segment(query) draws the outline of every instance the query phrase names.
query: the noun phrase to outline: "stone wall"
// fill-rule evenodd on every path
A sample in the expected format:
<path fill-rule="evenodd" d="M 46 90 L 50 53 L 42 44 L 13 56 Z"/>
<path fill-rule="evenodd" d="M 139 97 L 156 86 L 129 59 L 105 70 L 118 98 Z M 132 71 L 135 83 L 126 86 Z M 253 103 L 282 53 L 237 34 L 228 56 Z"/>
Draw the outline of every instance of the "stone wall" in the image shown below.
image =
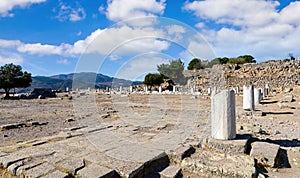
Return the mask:
<path fill-rule="evenodd" d="M 216 65 L 212 68 L 204 69 L 202 70 L 184 71 L 184 75 L 188 77 L 188 81 L 187 88 L 195 87 L 199 91 L 211 87 L 217 86 L 221 88 L 233 88 L 238 87 L 242 88 L 243 85 L 250 84 L 254 85 L 255 87 L 259 87 L 263 88 L 265 84 L 269 84 L 270 88 L 279 92 L 288 87 L 292 87 L 296 85 L 300 85 L 300 61 L 286 61 L 274 60 L 260 63 L 239 65 Z"/>

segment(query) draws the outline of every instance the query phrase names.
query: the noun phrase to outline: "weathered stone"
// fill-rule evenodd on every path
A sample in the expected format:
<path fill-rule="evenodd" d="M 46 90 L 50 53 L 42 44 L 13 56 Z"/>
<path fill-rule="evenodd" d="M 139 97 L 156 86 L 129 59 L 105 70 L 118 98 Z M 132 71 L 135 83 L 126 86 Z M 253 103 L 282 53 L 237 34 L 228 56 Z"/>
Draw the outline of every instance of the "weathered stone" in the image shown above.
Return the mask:
<path fill-rule="evenodd" d="M 176 178 L 180 176 L 181 174 L 181 168 L 179 166 L 175 165 L 172 165 L 168 167 L 161 172 L 160 173 L 161 178 Z"/>
<path fill-rule="evenodd" d="M 249 151 L 249 142 L 251 138 L 250 136 L 239 136 L 237 139 L 233 140 L 220 140 L 211 138 L 207 139 L 207 142 L 203 144 L 205 145 L 203 146 L 208 146 L 206 147 L 211 148 L 221 152 L 224 152 L 234 154 L 239 154 L 237 153 L 243 154 Z"/>
<path fill-rule="evenodd" d="M 245 110 L 249 110 L 253 111 L 255 109 L 254 104 L 254 89 L 252 85 L 248 85 L 250 86 L 243 86 L 243 109 Z"/>
<path fill-rule="evenodd" d="M 280 100 L 281 103 L 286 102 L 293 102 L 294 100 L 294 99 L 293 95 L 285 95 L 287 96 L 283 96 L 285 97 Z"/>
<path fill-rule="evenodd" d="M 233 90 L 229 91 L 224 90 L 219 93 L 213 96 L 211 106 L 212 104 L 211 111 L 211 126 L 212 126 L 211 130 L 211 134 L 213 138 L 220 139 L 234 139 L 236 136 L 236 118 L 235 113 L 235 95 Z"/>
<path fill-rule="evenodd" d="M 55 170 L 55 167 L 52 165 L 48 163 L 44 163 L 42 164 L 37 166 L 32 168 L 33 169 L 30 169 L 24 173 L 25 175 L 25 177 L 39 177 L 47 174 L 51 171 Z"/>
<path fill-rule="evenodd" d="M 205 149 L 197 149 L 195 154 L 190 157 L 184 159 L 181 164 L 182 169 L 185 171 L 191 172 L 203 177 L 248 177 L 250 178 L 255 177 L 256 173 L 255 164 L 254 158 L 247 155 L 240 155 L 242 154 L 233 155 L 221 153 L 210 150 L 203 148 Z"/>
<path fill-rule="evenodd" d="M 44 178 L 68 178 L 69 176 L 70 175 L 64 172 L 58 171 L 60 170 L 55 170 L 55 171 L 48 174 L 44 176 L 41 177 Z"/>
<path fill-rule="evenodd" d="M 12 153 L 6 156 L 0 157 L 0 165 L 2 165 L 2 167 L 6 168 L 12 164 L 16 162 L 21 161 L 28 157 L 28 155 L 16 153 Z"/>
<path fill-rule="evenodd" d="M 9 169 L 7 169 L 10 174 L 15 175 L 16 175 L 16 172 L 17 168 L 24 165 L 24 162 L 23 161 L 19 161 L 17 162 L 12 164 L 7 168 Z"/>
<path fill-rule="evenodd" d="M 26 171 L 43 163 L 43 162 L 44 161 L 35 159 L 30 158 L 26 159 L 22 162 L 25 164 L 19 167 L 17 167 L 16 171 L 16 175 L 19 176 Z"/>
<path fill-rule="evenodd" d="M 79 158 L 68 158 L 56 164 L 58 166 L 62 168 L 68 172 L 74 175 L 75 175 L 77 171 L 84 167 L 85 164 L 83 160 Z"/>
<path fill-rule="evenodd" d="M 88 165 L 82 169 L 78 171 L 77 176 L 79 178 L 112 178 L 120 177 L 115 171 L 106 167 L 104 167 L 93 163 Z"/>
<path fill-rule="evenodd" d="M 252 156 L 256 158 L 259 164 L 264 165 L 262 166 L 275 167 L 276 165 L 276 161 L 280 147 L 280 146 L 275 144 L 263 142 L 255 142 L 253 143 L 252 144 L 252 148 L 250 154 L 250 156 Z"/>
<path fill-rule="evenodd" d="M 173 151 L 169 154 L 170 159 L 176 163 L 180 163 L 183 159 L 189 156 L 195 152 L 195 149 L 190 145 L 186 146 L 181 146 Z"/>

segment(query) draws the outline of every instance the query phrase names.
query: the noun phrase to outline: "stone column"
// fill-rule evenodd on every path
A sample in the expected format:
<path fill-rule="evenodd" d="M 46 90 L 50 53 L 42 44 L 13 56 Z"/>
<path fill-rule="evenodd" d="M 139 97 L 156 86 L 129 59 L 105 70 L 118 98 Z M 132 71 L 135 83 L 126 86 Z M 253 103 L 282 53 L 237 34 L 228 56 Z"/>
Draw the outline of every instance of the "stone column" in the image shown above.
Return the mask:
<path fill-rule="evenodd" d="M 69 88 L 67 86 L 66 88 L 66 92 L 69 92 Z"/>
<path fill-rule="evenodd" d="M 266 96 L 268 96 L 270 91 L 269 84 L 265 84 L 265 86 L 264 91 Z"/>
<path fill-rule="evenodd" d="M 224 90 L 212 96 L 211 105 L 211 135 L 213 138 L 227 140 L 236 138 L 236 122 L 235 101 L 235 94 L 233 90 Z"/>
<path fill-rule="evenodd" d="M 173 86 L 173 93 L 177 92 L 176 91 L 176 86 Z"/>
<path fill-rule="evenodd" d="M 119 91 L 120 89 L 120 93 L 122 93 L 122 87 L 121 85 Z"/>
<path fill-rule="evenodd" d="M 260 104 L 261 98 L 261 94 L 262 96 L 261 91 L 261 89 L 259 89 L 255 88 L 254 91 L 254 101 L 255 105 L 256 105 Z"/>
<path fill-rule="evenodd" d="M 211 95 L 211 88 L 208 88 L 207 90 L 207 94 L 210 95 Z"/>
<path fill-rule="evenodd" d="M 163 93 L 162 92 L 162 88 L 163 87 L 159 86 L 159 94 Z"/>
<path fill-rule="evenodd" d="M 133 86 L 130 86 L 129 91 L 131 94 L 133 91 Z"/>
<path fill-rule="evenodd" d="M 192 86 L 191 90 L 191 94 L 194 94 L 194 88 Z"/>
<path fill-rule="evenodd" d="M 247 85 L 243 86 L 243 108 L 244 110 L 248 110 L 253 111 L 255 109 L 254 104 L 254 89 L 253 85 L 248 85 L 246 86 Z"/>

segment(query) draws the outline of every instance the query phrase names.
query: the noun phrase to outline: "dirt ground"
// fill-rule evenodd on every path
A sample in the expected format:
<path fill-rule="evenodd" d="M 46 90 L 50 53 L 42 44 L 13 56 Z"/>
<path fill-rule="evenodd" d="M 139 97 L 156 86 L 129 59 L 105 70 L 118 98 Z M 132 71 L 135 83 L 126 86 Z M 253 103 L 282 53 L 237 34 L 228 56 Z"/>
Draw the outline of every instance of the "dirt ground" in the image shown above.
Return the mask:
<path fill-rule="evenodd" d="M 74 114 L 76 110 L 84 109 L 83 105 L 79 108 L 75 106 L 76 97 L 84 97 L 77 94 L 73 95 L 73 99 L 69 99 L 70 94 L 61 94 L 56 98 L 25 100 L 0 100 L 0 126 L 16 123 L 24 123 L 19 127 L 11 129 L 2 129 L 0 132 L 0 145 L 9 145 L 21 141 L 58 134 L 62 131 L 81 126 L 82 124 L 76 121 L 87 119 L 88 115 L 82 116 Z M 242 96 L 236 96 L 237 130 L 238 134 L 252 134 L 256 137 L 263 140 L 271 140 L 275 143 L 279 144 L 284 147 L 289 147 L 297 150 L 296 160 L 291 160 L 291 164 L 300 165 L 300 157 L 298 158 L 300 150 L 300 98 L 295 95 L 293 101 L 283 103 L 279 102 L 286 96 L 292 94 L 278 94 L 265 98 L 262 102 L 262 104 L 256 105 L 256 111 L 254 115 L 249 112 L 245 112 L 242 108 Z M 168 111 L 163 114 L 169 117 L 178 117 L 178 112 L 183 106 L 182 97 L 179 95 L 165 95 L 162 97 L 153 97 L 150 95 L 143 95 L 133 94 L 128 96 L 128 102 L 132 104 L 131 109 L 135 112 L 141 114 L 145 114 L 153 112 L 151 106 L 162 102 L 166 102 L 166 108 L 162 108 L 159 112 L 165 109 Z M 104 121 L 112 123 L 122 118 L 120 110 L 125 109 L 118 106 L 119 100 L 117 99 L 125 96 L 114 96 L 96 93 L 95 98 L 97 110 L 99 113 L 99 118 L 96 119 L 95 123 Z M 201 105 L 199 109 L 207 118 L 208 125 L 209 125 L 210 105 L 210 100 L 208 96 L 194 96 L 190 95 L 187 99 L 194 100 L 198 100 Z M 292 170 L 281 169 L 284 173 L 293 175 Z M 172 129 L 172 125 L 167 125 L 168 129 Z M 276 176 L 276 170 L 271 174 Z M 300 169 L 298 165 L 296 171 Z M 194 105 L 190 107 L 199 107 Z"/>

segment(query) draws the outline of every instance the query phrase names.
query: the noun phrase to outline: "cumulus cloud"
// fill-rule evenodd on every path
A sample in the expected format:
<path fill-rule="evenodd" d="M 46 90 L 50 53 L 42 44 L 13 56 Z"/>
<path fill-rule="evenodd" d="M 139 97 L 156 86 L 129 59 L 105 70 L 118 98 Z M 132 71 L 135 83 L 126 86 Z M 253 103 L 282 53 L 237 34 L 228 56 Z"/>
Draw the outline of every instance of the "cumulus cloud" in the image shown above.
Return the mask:
<path fill-rule="evenodd" d="M 58 15 L 55 17 L 60 21 L 70 21 L 74 22 L 84 20 L 86 17 L 86 13 L 84 9 L 85 8 L 79 7 L 75 8 L 67 5 L 60 1 L 59 6 L 60 6 L 59 8 Z"/>
<path fill-rule="evenodd" d="M 146 53 L 134 57 L 132 58 L 119 69 L 115 77 L 120 78 L 126 79 L 134 81 L 139 80 L 143 80 L 146 74 L 150 72 L 155 73 L 157 73 L 157 65 L 164 63 L 168 63 L 170 58 L 171 59 L 173 58 L 172 57 L 161 54 L 153 53 Z"/>
<path fill-rule="evenodd" d="M 227 1 L 205 0 L 203 1 L 194 1 L 185 3 L 183 7 L 184 10 L 190 11 L 199 18 L 201 30 L 202 33 L 213 46 L 217 54 L 231 57 L 243 54 L 252 53 L 258 55 L 256 57 L 265 59 L 280 56 L 285 57 L 291 51 L 297 51 L 296 47 L 300 45 L 300 41 L 294 39 L 299 39 L 300 34 L 299 29 L 300 13 L 298 9 L 300 8 L 300 1 L 292 2 L 281 10 L 278 10 L 280 3 L 277 1 L 258 0 L 244 1 L 237 0 Z M 210 27 L 201 23 L 206 22 L 218 24 L 219 29 L 207 29 Z"/>
<path fill-rule="evenodd" d="M 137 28 L 126 26 L 122 26 L 106 29 L 97 29 L 83 40 L 79 40 L 72 44 L 63 43 L 59 45 L 54 45 L 37 43 L 27 44 L 20 41 L 10 40 L 0 40 L 0 48 L 6 48 L 15 49 L 19 52 L 34 55 L 44 56 L 45 55 L 58 55 L 68 57 L 72 57 L 77 56 L 84 53 L 86 54 L 97 53 L 105 56 L 113 54 L 118 56 L 127 55 L 133 55 L 146 52 L 160 52 L 164 50 L 168 49 L 170 44 L 166 41 L 159 39 L 164 36 L 163 30 L 148 27 L 146 28 Z"/>
<path fill-rule="evenodd" d="M 22 64 L 24 60 L 23 59 L 21 56 L 13 53 L 1 53 L 0 58 L 0 64 L 1 66 L 9 63 L 20 64 Z"/>
<path fill-rule="evenodd" d="M 14 15 L 14 14 L 10 12 L 16 7 L 19 7 L 24 8 L 30 6 L 32 4 L 36 4 L 46 2 L 46 0 L 1 0 L 0 3 L 0 16 L 5 17 L 13 17 Z"/>
<path fill-rule="evenodd" d="M 153 0 L 142 0 L 144 1 L 138 0 L 108 0 L 107 3 L 107 7 L 106 14 L 107 18 L 113 21 L 120 21 L 125 20 L 131 18 L 160 15 L 163 14 L 166 5 L 165 0 L 159 0 L 161 1 Z M 103 8 L 101 8 L 101 11 L 103 11 Z"/>

